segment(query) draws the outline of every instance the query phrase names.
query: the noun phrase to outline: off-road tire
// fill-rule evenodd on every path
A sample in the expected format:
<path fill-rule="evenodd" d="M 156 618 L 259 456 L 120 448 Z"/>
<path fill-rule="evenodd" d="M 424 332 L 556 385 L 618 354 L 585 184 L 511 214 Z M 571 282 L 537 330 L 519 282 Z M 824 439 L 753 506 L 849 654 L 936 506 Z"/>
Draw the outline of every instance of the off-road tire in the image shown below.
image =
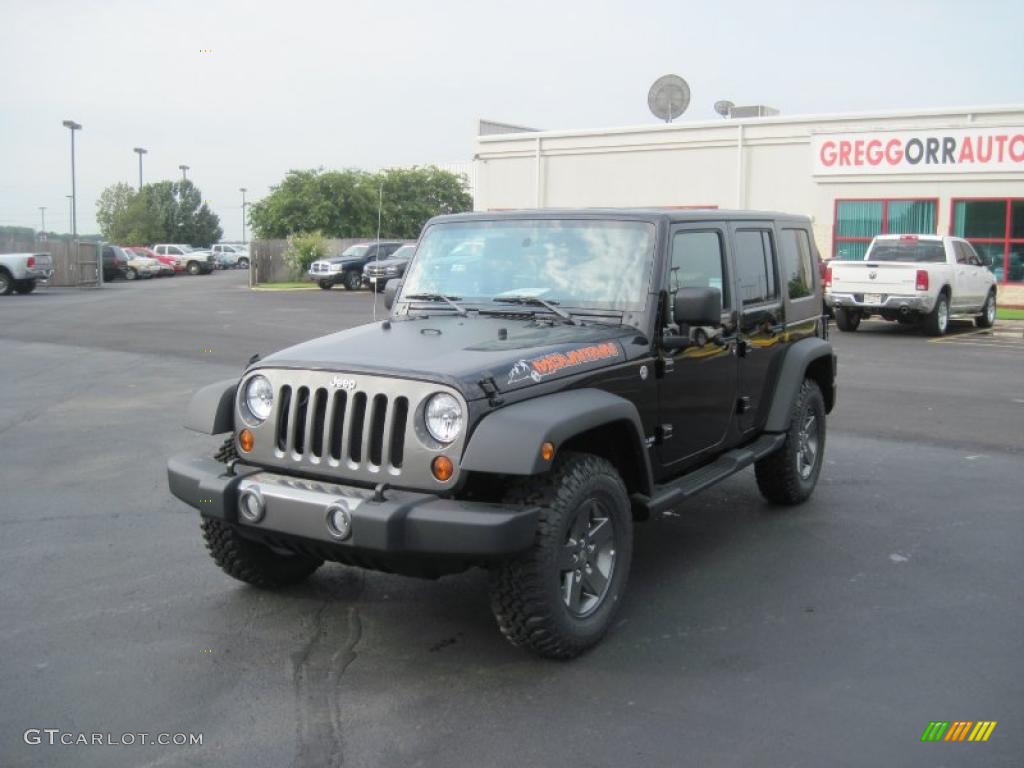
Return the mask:
<path fill-rule="evenodd" d="M 805 379 L 791 410 L 790 421 L 783 446 L 777 451 L 755 463 L 755 474 L 760 493 L 770 502 L 782 505 L 793 505 L 801 503 L 809 497 L 815 488 L 822 466 L 826 439 L 825 404 L 821 391 L 817 383 L 810 379 Z M 812 413 L 815 419 L 816 450 L 810 473 L 806 477 L 801 474 L 801 466 L 805 463 L 800 455 L 805 445 L 802 435 L 807 418 Z"/>
<path fill-rule="evenodd" d="M 22 295 L 31 293 L 36 288 L 36 281 L 33 279 L 27 279 L 21 280 L 14 281 L 14 288 L 15 292 Z"/>
<path fill-rule="evenodd" d="M 975 325 L 979 328 L 990 328 L 995 324 L 996 314 L 996 298 L 995 291 L 990 291 L 986 299 L 985 305 L 983 306 L 982 313 L 975 318 Z"/>
<path fill-rule="evenodd" d="M 836 325 L 839 330 L 845 332 L 855 332 L 859 327 L 861 320 L 861 315 L 859 311 L 841 307 L 839 307 L 834 310 Z"/>
<path fill-rule="evenodd" d="M 354 291 L 359 289 L 361 285 L 362 279 L 361 273 L 357 270 L 350 270 L 345 272 L 342 281 L 345 288 L 350 291 Z"/>
<path fill-rule="evenodd" d="M 279 554 L 260 544 L 243 538 L 231 525 L 218 520 L 203 518 L 201 524 L 204 541 L 211 556 L 218 566 L 231 577 L 258 587 L 271 589 L 301 582 L 318 569 L 323 560 L 301 555 L 285 555 Z"/>
<path fill-rule="evenodd" d="M 319 281 L 318 284 L 320 288 L 326 290 L 330 290 L 333 284 L 331 282 L 323 281 Z"/>
<path fill-rule="evenodd" d="M 190 261 L 187 265 L 187 271 L 189 274 L 194 276 L 200 274 L 201 270 L 201 267 L 199 263 L 195 261 Z"/>
<path fill-rule="evenodd" d="M 568 452 L 558 457 L 552 470 L 543 476 L 529 478 L 512 486 L 505 496 L 505 504 L 541 507 L 533 546 L 527 552 L 496 567 L 491 577 L 491 606 L 500 630 L 513 645 L 524 646 L 540 656 L 562 659 L 575 657 L 600 641 L 610 626 L 627 583 L 632 551 L 633 523 L 629 499 L 624 483 L 614 467 L 605 459 L 589 454 Z M 570 527 L 585 503 L 599 498 L 612 526 L 614 564 L 603 597 L 590 612 L 582 616 L 572 615 L 563 599 L 559 556 L 566 545 Z"/>
<path fill-rule="evenodd" d="M 922 327 L 926 334 L 930 336 L 941 336 L 945 334 L 948 329 L 949 321 L 949 294 L 944 290 L 939 294 L 935 305 L 931 312 L 923 316 Z"/>
<path fill-rule="evenodd" d="M 14 281 L 6 270 L 0 268 L 0 295 L 10 295 L 14 288 Z"/>

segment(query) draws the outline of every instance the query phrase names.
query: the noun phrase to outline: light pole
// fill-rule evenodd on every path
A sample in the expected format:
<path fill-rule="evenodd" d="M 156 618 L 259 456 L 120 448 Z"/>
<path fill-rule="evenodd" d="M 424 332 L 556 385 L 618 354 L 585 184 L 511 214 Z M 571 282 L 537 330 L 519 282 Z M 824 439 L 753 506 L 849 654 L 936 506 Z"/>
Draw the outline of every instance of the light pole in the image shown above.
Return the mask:
<path fill-rule="evenodd" d="M 143 180 L 142 161 L 143 155 L 147 153 L 146 149 L 139 147 L 137 147 L 132 150 L 139 155 L 139 190 L 141 191 L 143 184 Z"/>
<path fill-rule="evenodd" d="M 40 233 L 46 233 L 45 222 L 45 216 L 46 206 L 38 206 L 41 213 L 41 228 Z"/>
<path fill-rule="evenodd" d="M 188 165 L 182 164 L 178 166 L 182 173 L 182 177 L 183 181 L 187 181 L 187 172 L 190 168 Z"/>
<path fill-rule="evenodd" d="M 245 196 L 247 189 L 245 188 L 239 188 L 242 195 L 242 244 L 246 245 L 246 203 Z"/>
<path fill-rule="evenodd" d="M 72 195 L 65 195 L 66 199 L 68 200 L 69 209 L 69 221 L 68 225 L 69 231 L 72 227 Z"/>
<path fill-rule="evenodd" d="M 77 238 L 76 184 L 75 173 L 75 143 L 74 139 L 75 131 L 82 129 L 82 125 L 72 120 L 63 120 L 62 125 L 70 130 L 71 136 L 71 172 L 72 184 L 71 207 L 71 212 L 72 234 L 73 238 Z"/>

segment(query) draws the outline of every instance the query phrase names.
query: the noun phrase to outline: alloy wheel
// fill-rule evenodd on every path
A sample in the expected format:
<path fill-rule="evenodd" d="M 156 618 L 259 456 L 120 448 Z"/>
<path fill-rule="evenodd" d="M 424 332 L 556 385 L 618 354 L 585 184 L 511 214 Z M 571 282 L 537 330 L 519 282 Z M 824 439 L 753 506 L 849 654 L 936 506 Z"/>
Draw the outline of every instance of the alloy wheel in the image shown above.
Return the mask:
<path fill-rule="evenodd" d="M 806 480 L 810 478 L 816 463 L 819 446 L 819 437 L 816 413 L 809 407 L 804 414 L 803 422 L 799 431 L 797 443 L 797 468 L 801 479 Z"/>
<path fill-rule="evenodd" d="M 581 505 L 571 523 L 559 559 L 559 575 L 562 599 L 570 614 L 578 618 L 589 616 L 599 608 L 608 592 L 614 571 L 616 559 L 615 531 L 612 517 L 598 499 L 590 498 Z"/>

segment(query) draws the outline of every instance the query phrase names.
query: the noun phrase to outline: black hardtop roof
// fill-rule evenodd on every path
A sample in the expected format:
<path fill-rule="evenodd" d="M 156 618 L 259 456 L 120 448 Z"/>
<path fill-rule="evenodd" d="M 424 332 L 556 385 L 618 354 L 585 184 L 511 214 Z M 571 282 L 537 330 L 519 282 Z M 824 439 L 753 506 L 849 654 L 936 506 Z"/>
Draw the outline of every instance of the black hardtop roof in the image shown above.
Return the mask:
<path fill-rule="evenodd" d="M 805 215 L 766 211 L 720 209 L 714 208 L 686 209 L 660 208 L 549 208 L 475 212 L 436 216 L 427 223 L 443 223 L 481 221 L 510 220 L 595 219 L 612 219 L 675 223 L 679 222 L 780 220 L 797 221 L 809 224 L 811 219 Z"/>

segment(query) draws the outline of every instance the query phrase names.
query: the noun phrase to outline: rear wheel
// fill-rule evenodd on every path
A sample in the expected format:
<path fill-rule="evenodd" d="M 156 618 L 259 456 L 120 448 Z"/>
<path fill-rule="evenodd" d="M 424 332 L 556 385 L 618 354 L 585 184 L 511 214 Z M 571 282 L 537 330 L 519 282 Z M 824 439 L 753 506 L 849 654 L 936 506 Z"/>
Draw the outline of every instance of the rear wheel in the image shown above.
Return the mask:
<path fill-rule="evenodd" d="M 835 316 L 836 324 L 840 331 L 847 332 L 855 332 L 861 323 L 861 314 L 858 310 L 854 310 L 840 307 L 835 309 Z"/>
<path fill-rule="evenodd" d="M 923 317 L 923 327 L 926 333 L 931 336 L 940 336 L 945 334 L 948 328 L 949 316 L 949 298 L 946 292 L 940 293 L 933 310 Z"/>
<path fill-rule="evenodd" d="M 0 269 L 0 295 L 9 295 L 12 291 L 14 287 L 14 282 L 7 271 L 3 269 Z"/>
<path fill-rule="evenodd" d="M 14 282 L 14 290 L 19 294 L 29 294 L 36 288 L 36 281 L 32 279 L 26 279 L 24 280 L 19 280 Z"/>
<path fill-rule="evenodd" d="M 824 399 L 817 383 L 810 379 L 805 379 L 791 411 L 791 419 L 784 444 L 780 450 L 755 463 L 755 473 L 759 490 L 768 501 L 778 504 L 793 505 L 805 501 L 814 490 L 822 466 L 826 434 Z"/>
<path fill-rule="evenodd" d="M 996 316 L 996 296 L 993 290 L 988 295 L 981 314 L 975 318 L 975 323 L 978 328 L 990 328 L 995 324 Z"/>
<path fill-rule="evenodd" d="M 552 658 L 572 658 L 596 644 L 608 630 L 626 586 L 631 558 L 633 537 L 632 514 L 627 491 L 616 469 L 605 459 L 587 454 L 567 452 L 559 457 L 553 470 L 545 476 L 532 478 L 510 489 L 505 503 L 540 506 L 540 514 L 533 548 L 500 566 L 493 572 L 491 588 L 492 609 L 502 633 L 515 645 L 525 646 L 535 653 Z"/>
<path fill-rule="evenodd" d="M 300 582 L 317 570 L 323 562 L 319 559 L 301 555 L 286 555 L 275 552 L 263 545 L 242 537 L 231 525 L 218 520 L 204 518 L 201 523 L 203 537 L 210 555 L 224 572 L 236 579 L 262 588 L 273 588 Z"/>
<path fill-rule="evenodd" d="M 358 270 L 349 270 L 344 274 L 343 283 L 346 289 L 351 291 L 356 290 L 360 287 L 362 279 L 361 274 Z"/>

